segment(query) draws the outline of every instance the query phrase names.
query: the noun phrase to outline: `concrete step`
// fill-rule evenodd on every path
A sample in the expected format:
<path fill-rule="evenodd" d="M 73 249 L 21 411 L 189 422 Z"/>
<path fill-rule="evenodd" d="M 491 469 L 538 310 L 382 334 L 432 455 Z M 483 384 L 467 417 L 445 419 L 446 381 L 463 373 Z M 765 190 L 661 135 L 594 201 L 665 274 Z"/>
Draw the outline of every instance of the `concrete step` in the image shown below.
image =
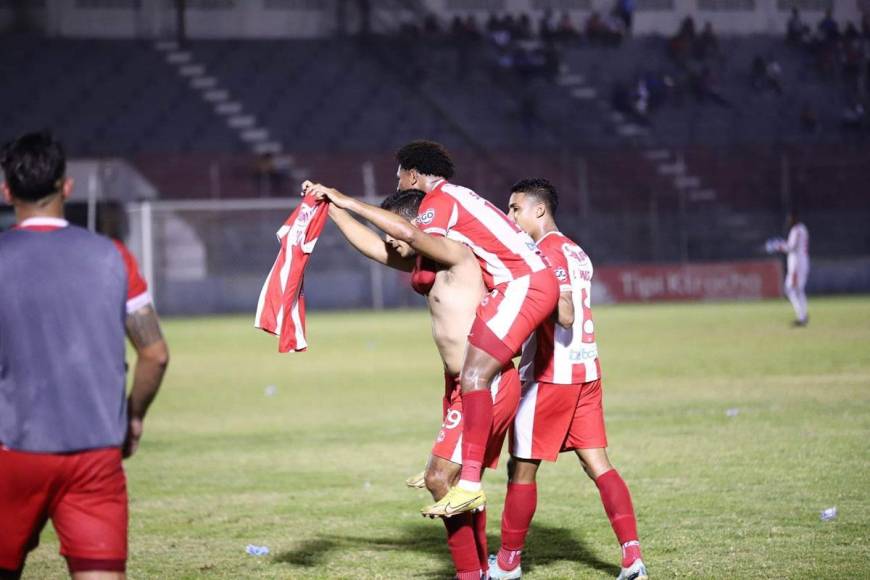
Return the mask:
<path fill-rule="evenodd" d="M 228 117 L 227 121 L 227 125 L 232 128 L 250 128 L 256 126 L 256 118 L 252 115 L 236 115 Z"/>
<path fill-rule="evenodd" d="M 227 102 L 221 102 L 215 106 L 215 110 L 218 114 L 227 115 L 236 115 L 240 113 L 244 109 L 241 103 L 233 101 L 229 101 Z"/>
<path fill-rule="evenodd" d="M 190 84 L 192 88 L 201 89 L 209 89 L 213 88 L 217 86 L 217 79 L 214 77 L 204 76 L 192 78 Z"/>
<path fill-rule="evenodd" d="M 221 102 L 229 100 L 229 92 L 225 90 L 213 89 L 207 91 L 203 93 L 203 98 L 210 102 Z"/>
<path fill-rule="evenodd" d="M 168 63 L 175 64 L 185 64 L 191 62 L 192 58 L 191 53 L 187 52 L 176 51 L 168 53 L 166 59 Z"/>
<path fill-rule="evenodd" d="M 699 188 L 701 184 L 700 177 L 683 175 L 675 177 L 674 182 L 675 187 L 679 189 L 690 189 Z"/>

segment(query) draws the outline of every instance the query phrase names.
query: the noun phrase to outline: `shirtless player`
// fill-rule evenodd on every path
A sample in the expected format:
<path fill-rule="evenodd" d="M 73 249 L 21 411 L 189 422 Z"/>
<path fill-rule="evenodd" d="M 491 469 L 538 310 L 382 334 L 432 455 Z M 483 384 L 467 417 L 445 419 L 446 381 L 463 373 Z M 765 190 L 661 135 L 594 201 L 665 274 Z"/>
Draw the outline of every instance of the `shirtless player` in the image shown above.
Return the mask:
<path fill-rule="evenodd" d="M 344 210 L 330 203 L 329 214 L 347 240 L 361 253 L 382 264 L 411 273 L 413 289 L 426 297 L 432 321 L 432 335 L 444 365 L 445 383 L 443 422 L 423 476 L 423 481 L 435 500 L 441 499 L 458 480 L 461 468 L 462 406 L 461 389 L 458 376 L 464 361 L 468 335 L 478 306 L 485 292 L 478 261 L 470 250 L 462 244 L 451 242 L 439 265 L 420 256 L 406 243 L 387 235 L 383 239 Z M 482 511 L 477 513 L 464 512 L 444 520 L 447 531 L 449 547 L 459 579 L 476 578 L 488 567 L 485 529 L 486 513 Z M 510 364 L 492 384 L 494 414 L 485 463 L 490 468 L 496 468 L 501 447 L 518 405 L 520 385 L 516 370 Z M 411 220 L 416 216 L 425 193 L 415 190 L 402 190 L 388 197 L 380 207 Z M 322 187 L 306 181 L 302 189 Z"/>

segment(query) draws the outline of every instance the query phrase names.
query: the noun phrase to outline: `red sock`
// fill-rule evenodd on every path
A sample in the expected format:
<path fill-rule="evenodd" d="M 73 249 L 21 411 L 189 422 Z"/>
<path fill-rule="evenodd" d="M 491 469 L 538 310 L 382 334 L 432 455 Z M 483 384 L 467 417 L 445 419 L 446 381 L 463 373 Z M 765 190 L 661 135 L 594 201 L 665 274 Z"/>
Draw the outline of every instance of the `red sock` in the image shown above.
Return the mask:
<path fill-rule="evenodd" d="M 487 513 L 485 509 L 479 512 L 474 512 L 472 516 L 472 524 L 474 532 L 479 564 L 480 571 L 488 571 L 488 544 L 486 535 Z"/>
<path fill-rule="evenodd" d="M 623 567 L 629 567 L 636 559 L 641 557 L 639 544 L 634 543 L 638 541 L 637 526 L 631 498 L 628 488 L 615 468 L 597 477 L 595 482 L 599 490 L 604 507 L 618 541 L 623 548 Z M 629 547 L 624 545 L 629 542 L 633 542 Z"/>
<path fill-rule="evenodd" d="M 463 417 L 462 450 L 462 466 L 460 478 L 471 482 L 480 482 L 482 465 L 484 458 L 492 421 L 492 403 L 491 392 L 487 389 L 462 393 Z"/>
<path fill-rule="evenodd" d="M 536 483 L 525 484 L 508 483 L 502 519 L 502 526 L 501 535 L 502 543 L 498 555 L 498 565 L 503 570 L 510 571 L 520 565 L 520 554 L 523 549 L 528 530 L 536 509 L 537 497 Z"/>
<path fill-rule="evenodd" d="M 479 561 L 472 522 L 471 513 L 463 513 L 452 517 L 443 519 L 447 532 L 447 544 L 456 569 L 460 579 L 463 578 L 463 574 L 475 574 L 471 578 L 478 579 L 480 570 Z"/>

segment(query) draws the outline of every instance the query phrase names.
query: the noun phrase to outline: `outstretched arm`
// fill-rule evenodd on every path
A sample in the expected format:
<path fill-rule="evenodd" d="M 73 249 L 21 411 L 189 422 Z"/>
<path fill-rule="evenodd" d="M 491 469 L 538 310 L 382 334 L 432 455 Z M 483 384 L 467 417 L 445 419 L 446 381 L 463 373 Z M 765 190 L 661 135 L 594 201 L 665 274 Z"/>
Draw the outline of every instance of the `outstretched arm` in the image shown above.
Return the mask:
<path fill-rule="evenodd" d="M 430 236 L 421 231 L 407 220 L 398 215 L 386 210 L 368 204 L 358 199 L 347 196 L 337 190 L 320 185 L 307 182 L 303 186 L 308 191 L 312 191 L 318 199 L 327 199 L 336 206 L 354 213 L 370 222 L 393 238 L 406 242 L 419 253 L 439 263 L 449 266 L 456 265 L 468 258 L 467 250 L 463 245 L 443 237 Z"/>
<path fill-rule="evenodd" d="M 334 204 L 330 204 L 328 209 L 330 217 L 350 244 L 362 254 L 375 261 L 393 268 L 409 272 L 413 267 L 413 260 L 401 257 L 381 238 L 373 231 L 355 219 L 345 210 L 340 208 Z"/>

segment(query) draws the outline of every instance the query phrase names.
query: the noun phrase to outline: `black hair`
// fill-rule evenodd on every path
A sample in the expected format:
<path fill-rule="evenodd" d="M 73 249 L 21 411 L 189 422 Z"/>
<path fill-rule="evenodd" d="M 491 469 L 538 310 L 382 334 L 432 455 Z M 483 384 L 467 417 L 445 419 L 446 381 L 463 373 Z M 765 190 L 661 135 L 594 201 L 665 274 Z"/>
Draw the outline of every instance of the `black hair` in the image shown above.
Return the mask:
<path fill-rule="evenodd" d="M 416 217 L 421 203 L 425 196 L 425 192 L 415 189 L 408 189 L 395 192 L 382 201 L 380 208 L 393 212 L 410 221 Z"/>
<path fill-rule="evenodd" d="M 418 140 L 407 144 L 397 151 L 396 158 L 402 169 L 409 170 L 415 169 L 420 174 L 437 176 L 448 180 L 454 175 L 454 164 L 448 152 L 441 144 L 432 141 Z"/>
<path fill-rule="evenodd" d="M 518 181 L 511 188 L 511 194 L 520 192 L 538 199 L 546 205 L 550 214 L 555 216 L 559 202 L 557 191 L 553 184 L 546 179 L 542 178 L 531 178 Z"/>
<path fill-rule="evenodd" d="M 66 167 L 65 154 L 62 145 L 47 131 L 24 134 L 4 146 L 0 160 L 5 175 L 5 179 L 13 197 L 30 202 L 36 202 L 61 190 Z"/>

